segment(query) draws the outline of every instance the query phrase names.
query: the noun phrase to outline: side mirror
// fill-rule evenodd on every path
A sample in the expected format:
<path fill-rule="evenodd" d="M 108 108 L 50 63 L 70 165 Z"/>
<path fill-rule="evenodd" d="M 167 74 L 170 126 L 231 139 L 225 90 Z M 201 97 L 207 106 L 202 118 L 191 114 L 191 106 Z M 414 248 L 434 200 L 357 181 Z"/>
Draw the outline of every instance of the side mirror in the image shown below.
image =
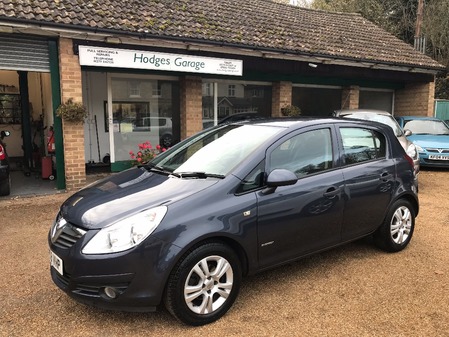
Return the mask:
<path fill-rule="evenodd" d="M 266 184 L 267 182 L 267 188 L 262 191 L 263 194 L 267 194 L 272 193 L 276 190 L 277 187 L 283 186 L 294 185 L 297 181 L 298 179 L 296 175 L 292 172 L 288 170 L 284 169 L 275 169 L 268 175 L 267 179 Z"/>
<path fill-rule="evenodd" d="M 296 175 L 291 171 L 284 169 L 275 169 L 268 175 L 267 180 L 267 185 L 270 187 L 275 187 L 292 185 L 296 183 L 298 179 Z"/>
<path fill-rule="evenodd" d="M 411 136 L 412 135 L 412 131 L 408 129 L 405 129 L 404 132 L 405 136 Z"/>

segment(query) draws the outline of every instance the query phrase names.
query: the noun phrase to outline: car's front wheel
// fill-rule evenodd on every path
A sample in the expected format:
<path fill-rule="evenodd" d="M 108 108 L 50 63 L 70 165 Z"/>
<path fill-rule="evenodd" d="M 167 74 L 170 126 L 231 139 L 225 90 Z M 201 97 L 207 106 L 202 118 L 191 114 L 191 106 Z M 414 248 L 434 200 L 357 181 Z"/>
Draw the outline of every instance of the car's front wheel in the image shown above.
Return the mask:
<path fill-rule="evenodd" d="M 210 242 L 193 249 L 176 265 L 169 278 L 165 292 L 164 301 L 168 311 L 180 321 L 190 325 L 197 326 L 210 323 L 220 318 L 230 309 L 238 294 L 242 275 L 240 262 L 234 251 L 225 244 L 217 242 Z"/>
<path fill-rule="evenodd" d="M 415 221 L 415 211 L 410 202 L 406 200 L 400 199 L 395 202 L 390 209 L 383 223 L 374 235 L 375 240 L 378 246 L 382 249 L 391 252 L 396 252 L 405 248 L 411 240 L 414 231 Z"/>

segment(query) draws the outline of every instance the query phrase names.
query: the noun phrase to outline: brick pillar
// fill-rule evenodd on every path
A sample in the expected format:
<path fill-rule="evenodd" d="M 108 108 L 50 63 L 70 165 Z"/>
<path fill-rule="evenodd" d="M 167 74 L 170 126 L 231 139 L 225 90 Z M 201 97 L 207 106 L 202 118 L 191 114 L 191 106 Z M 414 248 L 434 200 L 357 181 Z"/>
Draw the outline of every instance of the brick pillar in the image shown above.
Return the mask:
<path fill-rule="evenodd" d="M 192 77 L 188 76 L 180 79 L 180 100 L 181 140 L 186 138 L 202 130 L 203 129 L 202 118 L 202 79 L 199 77 Z"/>
<path fill-rule="evenodd" d="M 435 82 L 431 82 L 427 83 L 418 83 L 406 84 L 404 88 L 396 90 L 395 93 L 394 114 L 398 116 L 434 116 L 434 106 L 435 86 Z"/>
<path fill-rule="evenodd" d="M 282 117 L 281 109 L 287 106 L 291 105 L 292 99 L 292 82 L 274 82 L 272 85 L 272 117 Z"/>
<path fill-rule="evenodd" d="M 84 127 L 82 123 L 77 124 L 63 120 L 63 140 L 65 165 L 66 185 L 67 190 L 79 189 L 86 184 L 85 158 L 84 145 Z M 72 40 L 61 38 L 59 42 L 60 78 L 61 92 L 61 100 L 64 104 L 70 97 L 75 102 L 82 102 L 82 85 L 81 68 L 78 57 L 73 52 Z"/>
<path fill-rule="evenodd" d="M 350 86 L 346 88 L 343 88 L 342 93 L 342 98 L 341 109 L 358 109 L 359 107 L 359 86 Z"/>

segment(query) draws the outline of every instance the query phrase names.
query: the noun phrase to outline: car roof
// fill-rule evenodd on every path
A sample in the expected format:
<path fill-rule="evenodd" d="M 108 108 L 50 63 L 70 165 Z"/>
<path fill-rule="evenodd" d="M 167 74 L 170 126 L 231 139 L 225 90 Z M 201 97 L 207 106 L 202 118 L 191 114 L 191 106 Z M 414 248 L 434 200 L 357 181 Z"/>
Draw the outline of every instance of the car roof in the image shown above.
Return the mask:
<path fill-rule="evenodd" d="M 392 116 L 391 113 L 390 113 L 386 111 L 373 109 L 342 109 L 344 110 L 339 110 L 335 111 L 336 116 L 346 115 L 355 114 L 377 114 L 381 115 Z"/>
<path fill-rule="evenodd" d="M 350 119 L 344 119 L 336 117 L 324 117 L 303 116 L 299 117 L 272 117 L 264 119 L 249 120 L 232 122 L 227 124 L 236 124 L 259 125 L 279 127 L 290 129 L 295 129 L 299 127 L 313 126 L 317 125 L 326 124 L 345 124 L 352 125 L 356 124 L 362 126 L 370 125 L 374 125 L 383 129 L 386 127 L 391 130 L 391 128 L 381 123 L 373 121 L 366 120 Z"/>
<path fill-rule="evenodd" d="M 442 120 L 436 117 L 428 116 L 398 116 L 396 117 L 405 120 L 431 120 L 442 121 Z"/>

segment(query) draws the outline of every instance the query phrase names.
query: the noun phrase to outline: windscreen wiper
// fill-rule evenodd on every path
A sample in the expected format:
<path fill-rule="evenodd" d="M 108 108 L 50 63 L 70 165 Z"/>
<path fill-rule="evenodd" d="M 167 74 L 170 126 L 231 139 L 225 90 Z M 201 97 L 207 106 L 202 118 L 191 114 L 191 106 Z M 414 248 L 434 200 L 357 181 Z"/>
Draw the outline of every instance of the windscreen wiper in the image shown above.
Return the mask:
<path fill-rule="evenodd" d="M 160 166 L 150 163 L 143 165 L 147 170 L 159 173 L 168 175 L 172 174 L 172 171 L 170 171 L 161 166 Z"/>
<path fill-rule="evenodd" d="M 170 174 L 172 175 L 181 178 L 194 178 L 205 179 L 210 177 L 213 178 L 217 178 L 221 179 L 225 178 L 225 176 L 220 174 L 215 174 L 203 172 L 174 172 Z"/>

